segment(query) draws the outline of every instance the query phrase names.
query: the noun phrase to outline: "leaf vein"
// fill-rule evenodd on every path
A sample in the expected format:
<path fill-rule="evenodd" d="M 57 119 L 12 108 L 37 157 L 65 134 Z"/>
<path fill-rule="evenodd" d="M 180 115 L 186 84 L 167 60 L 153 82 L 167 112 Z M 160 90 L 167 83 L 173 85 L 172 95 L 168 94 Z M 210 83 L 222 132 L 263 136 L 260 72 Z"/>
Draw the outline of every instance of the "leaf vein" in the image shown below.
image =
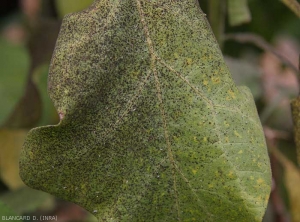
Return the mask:
<path fill-rule="evenodd" d="M 145 20 L 145 16 L 141 4 L 139 0 L 136 0 L 137 6 L 139 13 L 142 25 L 143 25 L 144 31 L 148 46 L 150 55 L 151 57 L 151 67 L 155 79 L 155 83 L 157 92 L 157 96 L 160 104 L 160 110 L 162 118 L 165 138 L 168 152 L 168 156 L 171 164 L 172 164 L 173 183 L 175 195 L 177 212 L 178 220 L 180 220 L 179 209 L 179 203 L 177 187 L 176 183 L 175 166 L 175 162 L 172 150 L 167 127 L 167 123 L 165 111 L 164 106 L 161 89 L 160 83 L 157 70 L 156 67 L 156 61 L 157 59 L 154 52 L 154 49 L 152 41 L 148 27 Z"/>

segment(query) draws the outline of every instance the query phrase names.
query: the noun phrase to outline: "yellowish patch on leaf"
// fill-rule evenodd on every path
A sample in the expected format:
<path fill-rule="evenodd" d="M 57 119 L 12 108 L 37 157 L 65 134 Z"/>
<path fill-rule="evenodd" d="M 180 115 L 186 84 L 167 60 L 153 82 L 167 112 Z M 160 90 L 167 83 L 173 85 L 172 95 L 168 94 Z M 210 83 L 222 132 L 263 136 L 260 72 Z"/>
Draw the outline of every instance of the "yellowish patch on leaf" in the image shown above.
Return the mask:
<path fill-rule="evenodd" d="M 227 127 L 231 126 L 230 125 L 227 121 L 224 121 L 224 125 Z"/>
<path fill-rule="evenodd" d="M 211 79 L 214 85 L 215 84 L 219 84 L 221 82 L 219 77 L 212 77 Z"/>
<path fill-rule="evenodd" d="M 228 94 L 234 99 L 236 99 L 236 95 L 235 94 L 232 90 L 228 90 Z"/>
<path fill-rule="evenodd" d="M 140 73 L 139 71 L 134 71 L 130 73 L 130 76 L 135 79 L 137 79 Z"/>
<path fill-rule="evenodd" d="M 258 181 L 256 181 L 258 185 L 264 184 L 265 183 L 264 179 L 260 178 L 258 179 L 256 180 Z"/>
<path fill-rule="evenodd" d="M 179 58 L 179 54 L 178 53 L 174 53 L 174 57 L 178 59 Z"/>
<path fill-rule="evenodd" d="M 177 111 L 175 112 L 174 112 L 173 116 L 174 120 L 176 120 L 180 117 L 182 116 L 182 112 Z"/>
<path fill-rule="evenodd" d="M 257 164 L 258 168 L 260 168 L 261 170 L 262 166 L 262 163 L 258 162 Z"/>
<path fill-rule="evenodd" d="M 152 132 L 153 130 L 153 128 L 149 128 L 151 129 L 146 129 L 146 131 L 148 134 Z"/>
<path fill-rule="evenodd" d="M 229 143 L 229 138 L 227 137 L 225 137 L 225 142 L 228 143 Z"/>
<path fill-rule="evenodd" d="M 34 154 L 31 150 L 29 153 L 30 158 L 33 159 L 34 158 Z"/>
<path fill-rule="evenodd" d="M 262 200 L 262 196 L 257 196 L 255 199 L 256 201 L 261 202 Z"/>
<path fill-rule="evenodd" d="M 242 138 L 242 136 L 236 131 L 234 131 L 234 135 L 237 137 Z"/>
<path fill-rule="evenodd" d="M 270 195 L 268 194 L 267 194 L 264 199 L 265 206 L 267 203 L 268 203 Z"/>
<path fill-rule="evenodd" d="M 207 86 L 209 82 L 207 80 L 203 80 L 203 85 L 206 86 Z"/>
<path fill-rule="evenodd" d="M 243 152 L 243 150 L 240 150 L 238 153 L 238 154 L 242 154 Z"/>
<path fill-rule="evenodd" d="M 206 143 L 207 141 L 207 137 L 204 137 L 203 139 L 203 143 L 204 141 Z"/>
<path fill-rule="evenodd" d="M 196 174 L 198 170 L 194 169 L 192 169 L 192 173 L 195 175 Z"/>
<path fill-rule="evenodd" d="M 186 61 L 187 65 L 191 65 L 193 62 L 192 58 L 187 58 Z"/>
<path fill-rule="evenodd" d="M 230 178 L 234 178 L 234 176 L 233 171 L 231 171 L 226 175 Z"/>

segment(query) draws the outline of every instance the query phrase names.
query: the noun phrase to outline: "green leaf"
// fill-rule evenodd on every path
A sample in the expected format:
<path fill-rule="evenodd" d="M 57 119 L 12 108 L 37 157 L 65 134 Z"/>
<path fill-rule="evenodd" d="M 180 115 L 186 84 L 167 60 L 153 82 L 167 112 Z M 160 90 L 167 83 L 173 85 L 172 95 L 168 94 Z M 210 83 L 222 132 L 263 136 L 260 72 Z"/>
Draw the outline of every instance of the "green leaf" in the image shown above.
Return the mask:
<path fill-rule="evenodd" d="M 37 87 L 39 91 L 40 97 L 41 95 L 42 105 L 42 110 L 43 110 L 40 121 L 39 120 L 39 125 L 45 125 L 54 124 L 58 122 L 59 120 L 58 115 L 54 106 L 48 95 L 47 90 L 47 79 L 49 67 L 49 65 L 43 65 L 39 66 L 34 72 L 33 77 L 33 81 Z"/>
<path fill-rule="evenodd" d="M 267 204 L 270 190 L 270 166 L 263 133 L 252 96 L 246 87 L 236 87 L 225 64 L 220 50 L 208 26 L 205 16 L 197 6 L 194 0 L 174 1 L 161 0 L 157 1 L 126 0 L 122 1 L 110 0 L 97 0 L 88 10 L 65 16 L 50 67 L 48 87 L 51 98 L 61 118 L 59 125 L 42 127 L 31 130 L 26 139 L 20 160 L 20 176 L 27 185 L 81 205 L 103 221 L 261 221 Z"/>
<path fill-rule="evenodd" d="M 18 45 L 14 45 L 8 42 L 2 38 L 0 38 L 0 46 L 1 50 L 0 59 L 0 101 L 1 105 L 0 114 L 0 125 L 2 125 L 11 112 L 15 109 L 14 108 L 23 95 L 26 84 L 27 73 L 29 68 L 29 57 L 24 46 Z"/>
<path fill-rule="evenodd" d="M 259 68 L 256 64 L 249 62 L 245 59 L 238 59 L 232 58 L 227 56 L 226 58 L 225 56 L 225 61 L 228 66 L 234 80 L 236 84 L 240 85 L 244 85 L 248 87 L 253 95 L 254 98 L 257 99 L 261 98 L 262 94 L 261 73 L 260 69 Z"/>
<path fill-rule="evenodd" d="M 5 204 L 0 201 L 0 217 L 1 221 L 5 221 L 8 217 L 9 219 L 9 221 L 16 222 L 22 222 L 22 220 L 18 220 L 21 218 L 19 217 L 18 216 L 18 215 L 5 205 Z M 18 219 L 11 219 L 11 217 L 15 217 Z"/>
<path fill-rule="evenodd" d="M 29 128 L 37 125 L 38 122 L 45 122 L 45 118 L 51 110 L 51 106 L 45 106 L 48 102 L 44 99 L 44 95 L 46 90 L 45 86 L 43 86 L 44 90 L 40 90 L 40 86 L 47 82 L 46 78 L 47 74 L 43 72 L 44 76 L 39 74 L 40 72 L 40 68 L 45 62 L 49 62 L 54 48 L 56 39 L 59 31 L 60 24 L 59 22 L 45 21 L 44 20 L 38 22 L 35 26 L 35 30 L 31 34 L 30 38 L 27 44 L 27 50 L 29 53 L 31 60 L 30 66 L 30 70 L 27 74 L 27 83 L 22 97 L 15 106 L 13 110 L 10 114 L 3 125 L 3 127 L 8 128 Z M 28 70 L 23 70 L 24 74 Z M 51 122 L 47 122 L 46 124 L 53 123 Z M 50 108 L 50 111 L 45 109 Z M 37 75 L 33 74 L 37 73 Z"/>
<path fill-rule="evenodd" d="M 11 113 L 2 126 L 4 128 L 14 129 L 23 128 L 29 128 L 35 126 L 39 119 L 40 119 L 42 108 L 40 96 L 36 86 L 32 81 L 30 78 L 30 74 L 28 79 L 26 87 L 22 97 L 18 102 Z"/>
<path fill-rule="evenodd" d="M 24 184 L 19 176 L 19 157 L 27 132 L 26 130 L 6 130 L 0 129 L 0 154 L 1 152 L 0 159 L 0 177 L 5 184 L 11 189 L 14 190 L 24 186 Z"/>
<path fill-rule="evenodd" d="M 248 0 L 228 0 L 228 10 L 229 22 L 231 26 L 237 26 L 251 21 L 251 15 L 250 11 L 248 7 Z"/>
<path fill-rule="evenodd" d="M 77 12 L 86 8 L 94 1 L 92 0 L 57 0 L 55 1 L 60 17 L 66 16 L 65 15 L 73 12 Z"/>
<path fill-rule="evenodd" d="M 281 2 L 282 2 L 300 18 L 300 3 L 296 0 L 281 0 Z"/>
<path fill-rule="evenodd" d="M 15 191 L 5 193 L 0 196 L 0 203 L 1 201 L 4 203 L 11 209 L 12 209 L 17 213 L 21 215 L 27 213 L 33 212 L 37 210 L 42 208 L 44 204 L 49 206 L 49 202 L 54 202 L 54 197 L 53 197 L 46 193 L 31 189 L 27 187 L 22 188 Z"/>

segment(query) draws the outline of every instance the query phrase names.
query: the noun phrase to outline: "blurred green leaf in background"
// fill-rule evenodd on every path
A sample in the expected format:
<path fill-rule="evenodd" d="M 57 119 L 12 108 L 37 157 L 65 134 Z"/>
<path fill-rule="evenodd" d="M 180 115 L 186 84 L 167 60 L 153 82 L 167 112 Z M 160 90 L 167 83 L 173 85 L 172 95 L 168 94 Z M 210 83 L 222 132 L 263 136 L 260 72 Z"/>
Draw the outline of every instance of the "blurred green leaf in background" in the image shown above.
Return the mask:
<path fill-rule="evenodd" d="M 82 10 L 88 7 L 93 1 L 94 0 L 55 0 L 56 5 L 57 7 L 58 13 L 61 18 L 65 16 L 65 15 L 73 12 L 77 12 Z"/>
<path fill-rule="evenodd" d="M 2 217 L 6 217 L 10 218 L 8 217 L 21 216 L 19 215 L 18 215 L 5 204 L 4 203 L 0 201 L 0 220 L 3 221 L 5 220 L 2 220 Z M 22 222 L 22 220 L 18 219 L 12 219 L 14 220 L 10 220 L 8 221 L 17 222 Z"/>
<path fill-rule="evenodd" d="M 228 0 L 228 11 L 229 23 L 231 26 L 235 26 L 243 24 L 251 21 L 251 15 L 250 10 L 248 6 L 248 0 Z"/>
<path fill-rule="evenodd" d="M 0 176 L 3 182 L 12 190 L 16 190 L 24 185 L 19 176 L 19 156 L 27 131 L 25 130 L 0 130 L 0 153 L 1 151 L 0 160 Z"/>
<path fill-rule="evenodd" d="M 0 37 L 0 47 L 1 51 L 0 56 L 0 90 L 0 99 L 1 103 L 0 116 L 0 125 L 2 125 L 8 117 L 24 94 L 25 89 L 27 81 L 27 74 L 29 71 L 30 62 L 30 58 L 28 54 L 25 46 L 21 45 L 17 45 L 10 42 L 2 37 Z"/>

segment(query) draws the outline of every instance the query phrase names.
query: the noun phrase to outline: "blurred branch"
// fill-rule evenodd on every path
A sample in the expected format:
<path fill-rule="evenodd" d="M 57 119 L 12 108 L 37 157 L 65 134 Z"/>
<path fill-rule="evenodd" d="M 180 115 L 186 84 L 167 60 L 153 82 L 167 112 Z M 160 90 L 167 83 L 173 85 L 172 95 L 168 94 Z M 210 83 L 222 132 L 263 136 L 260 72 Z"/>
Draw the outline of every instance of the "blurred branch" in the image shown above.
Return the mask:
<path fill-rule="evenodd" d="M 264 126 L 264 133 L 268 140 L 273 141 L 275 141 L 279 139 L 284 140 L 288 140 L 290 139 L 290 135 L 289 132 L 284 131 L 280 130 L 277 130 Z M 274 147 L 275 142 L 273 142 L 272 144 Z"/>
<path fill-rule="evenodd" d="M 222 47 L 222 43 L 224 30 L 225 16 L 225 7 L 226 1 L 216 0 L 210 0 L 208 3 L 208 12 L 209 10 L 208 17 L 209 21 L 214 34 L 220 46 L 221 49 Z"/>
<path fill-rule="evenodd" d="M 290 163 L 290 161 L 286 158 L 288 157 L 285 157 L 274 144 L 271 144 L 271 146 L 269 146 L 269 150 L 273 155 L 274 153 L 274 155 L 281 165 L 291 164 Z M 270 144 L 271 143 L 267 144 L 270 145 Z"/>
<path fill-rule="evenodd" d="M 298 68 L 291 63 L 286 57 L 281 54 L 272 46 L 261 37 L 255 34 L 249 33 L 237 33 L 235 34 L 227 34 L 224 39 L 225 41 L 230 40 L 234 40 L 241 43 L 250 43 L 256 45 L 257 47 L 262 49 L 271 53 L 279 59 L 282 63 L 290 68 L 297 74 L 297 78 L 299 78 L 299 73 Z"/>
<path fill-rule="evenodd" d="M 38 17 L 40 13 L 41 7 L 41 0 L 21 0 L 20 3 L 23 13 L 26 17 L 30 23 L 34 24 L 37 20 Z"/>
<path fill-rule="evenodd" d="M 261 111 L 260 118 L 262 124 L 265 125 L 270 116 L 273 114 L 278 107 L 281 102 L 285 99 L 287 95 L 282 92 L 280 92 L 270 101 L 270 105 L 265 106 L 265 108 Z"/>
<path fill-rule="evenodd" d="M 282 2 L 299 17 L 300 17 L 300 6 L 299 2 L 298 2 L 295 0 L 281 0 L 281 2 Z"/>
<path fill-rule="evenodd" d="M 292 115 L 294 126 L 294 138 L 296 145 L 297 156 L 298 166 L 300 166 L 300 94 L 297 98 L 292 100 L 291 103 L 291 107 Z M 300 69 L 300 55 L 299 57 L 299 71 Z"/>
<path fill-rule="evenodd" d="M 300 204 L 300 191 L 298 188 L 298 186 L 300 182 L 300 176 L 299 169 L 295 166 L 293 162 L 289 160 L 286 156 L 282 154 L 276 146 L 272 146 L 274 147 L 271 147 L 271 152 L 279 162 L 282 166 L 284 170 L 284 178 L 285 186 L 288 192 L 288 197 L 289 201 L 290 209 L 289 211 L 292 217 L 292 221 L 296 222 L 300 222 L 300 210 L 299 212 Z"/>
<path fill-rule="evenodd" d="M 270 158 L 272 173 L 272 190 L 270 196 L 270 200 L 272 204 L 274 212 L 274 222 L 288 222 L 287 213 L 284 202 L 279 189 L 278 183 L 281 179 L 280 171 L 279 166 L 279 161 L 274 153 L 274 152 L 278 151 L 279 152 L 277 148 L 277 143 L 278 139 L 282 138 L 286 138 L 287 134 L 284 132 L 279 131 L 266 127 L 264 127 L 264 131 L 266 139 L 268 149 L 270 153 Z"/>
<path fill-rule="evenodd" d="M 268 146 L 271 151 L 271 155 L 270 156 L 273 179 L 272 190 L 270 196 L 274 211 L 274 222 L 288 222 L 289 220 L 287 217 L 287 210 L 285 206 L 284 202 L 279 189 L 278 183 L 281 179 L 280 171 L 279 169 L 280 165 L 278 164 L 278 160 L 275 156 L 273 152 L 273 148 L 276 146 L 270 146 L 268 142 Z"/>

